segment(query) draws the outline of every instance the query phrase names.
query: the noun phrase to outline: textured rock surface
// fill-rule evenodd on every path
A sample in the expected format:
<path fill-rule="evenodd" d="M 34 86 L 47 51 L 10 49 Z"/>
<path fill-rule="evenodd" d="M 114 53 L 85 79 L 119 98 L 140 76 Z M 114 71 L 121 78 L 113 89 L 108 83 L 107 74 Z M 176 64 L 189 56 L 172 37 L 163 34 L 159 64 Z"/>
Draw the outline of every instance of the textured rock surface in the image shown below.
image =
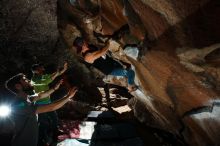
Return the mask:
<path fill-rule="evenodd" d="M 44 1 L 22 0 L 18 1 L 1 1 L 0 18 L 0 27 L 1 31 L 0 36 L 0 72 L 1 90 L 4 90 L 3 84 L 6 79 L 20 72 L 26 73 L 30 79 L 31 75 L 31 71 L 30 69 L 32 64 L 40 62 L 46 66 L 46 70 L 50 73 L 56 70 L 56 68 L 62 67 L 65 60 L 68 60 L 70 69 L 67 74 L 69 80 L 74 84 L 80 86 L 82 90 L 87 90 L 83 96 L 86 98 L 90 93 L 92 96 L 90 100 L 94 99 L 94 101 L 100 101 L 100 95 L 97 88 L 92 86 L 90 81 L 92 77 L 88 75 L 84 76 L 88 70 L 82 65 L 76 62 L 74 55 L 68 47 L 64 42 L 62 38 L 66 36 L 60 36 L 59 33 L 57 21 L 57 2 L 48 0 Z M 67 34 L 71 39 L 71 31 L 75 34 L 80 33 L 72 25 L 68 25 L 69 34 Z M 78 80 L 72 79 L 74 78 L 72 77 L 80 79 Z M 72 70 L 73 66 L 75 68 Z M 86 82 L 88 84 L 83 84 Z"/>
<path fill-rule="evenodd" d="M 22 71 L 26 69 L 27 62 L 35 61 L 35 55 L 39 59 L 45 62 L 51 61 L 55 57 L 59 41 L 59 36 L 57 28 L 56 17 L 56 11 L 57 7 L 55 2 L 47 1 L 43 1 L 22 0 L 18 1 L 1 1 L 1 33 L 0 37 L 1 43 L 0 42 L 1 52 L 1 74 L 13 74 L 17 70 Z M 46 61 L 47 57 L 52 58 L 47 60 Z M 55 55 L 49 57 L 51 54 Z M 41 53 L 44 52 L 44 54 Z"/>
<path fill-rule="evenodd" d="M 135 98 L 129 104 L 133 109 L 136 116 L 139 120 L 151 126 L 166 130 L 180 136 L 183 136 L 187 143 L 194 145 L 206 145 L 219 143 L 218 139 L 214 138 L 209 138 L 217 134 L 214 127 L 206 127 L 204 123 L 201 127 L 201 123 L 205 120 L 200 118 L 196 120 L 194 117 L 204 112 L 210 112 L 210 115 L 216 115 L 212 110 L 207 111 L 206 108 L 216 107 L 215 101 L 218 100 L 218 69 L 215 64 L 218 64 L 218 52 L 217 54 L 218 44 L 219 30 L 217 26 L 220 22 L 217 15 L 219 2 L 215 0 L 213 1 L 204 0 L 200 1 L 171 1 L 167 0 L 163 1 L 141 0 L 131 0 L 127 1 L 102 1 L 97 4 L 99 8 L 101 4 L 101 13 L 100 17 L 101 21 L 102 31 L 92 30 L 105 35 L 114 34 L 122 25 L 127 23 L 129 27 L 130 33 L 140 41 L 144 40 L 140 55 L 138 61 L 128 57 L 126 60 L 132 63 L 136 69 L 136 73 L 143 93 L 134 93 Z M 202 129 L 204 134 L 200 134 L 199 126 Z M 219 118 L 218 114 L 212 118 Z M 88 38 L 89 41 L 97 39 Z M 108 10 L 114 8 L 114 12 Z M 124 7 L 120 9 L 122 4 Z M 216 49 L 216 53 L 212 52 Z M 95 25 L 95 20 L 92 24 Z M 91 42 L 96 43 L 96 41 Z"/>
<path fill-rule="evenodd" d="M 95 99 L 100 100 L 101 96 L 94 84 L 95 77 L 89 73 L 92 73 L 90 69 L 78 63 L 74 48 L 71 47 L 75 37 L 81 35 L 85 37 L 88 41 L 101 47 L 103 43 L 97 35 L 104 37 L 115 36 L 117 31 L 126 24 L 130 27 L 115 39 L 123 46 L 127 44 L 138 44 L 140 47 L 140 53 L 137 60 L 123 56 L 123 59 L 131 63 L 136 68 L 137 80 L 141 88 L 142 93 L 134 93 L 135 97 L 128 103 L 133 110 L 136 117 L 145 124 L 168 131 L 181 138 L 190 145 L 217 145 L 220 143 L 219 138 L 219 117 L 219 83 L 220 79 L 219 62 L 220 22 L 219 12 L 220 1 L 216 0 L 180 0 L 176 1 L 164 0 L 78 0 L 78 3 L 71 3 L 67 0 L 49 1 L 36 1 L 30 0 L 8 1 L 2 0 L 0 7 L 0 31 L 0 69 L 2 83 L 6 77 L 21 71 L 30 74 L 29 69 L 31 64 L 39 60 L 47 65 L 58 65 L 62 64 L 64 60 L 69 60 L 73 66 L 74 76 L 71 76 L 72 72 L 67 73 L 68 79 L 72 82 L 76 76 L 79 82 L 75 81 L 86 91 L 87 96 L 92 95 L 91 99 L 86 98 L 81 100 L 91 103 Z M 117 57 L 121 53 L 117 51 L 113 54 Z M 123 81 L 117 81 L 120 85 Z M 82 96 L 86 95 L 82 92 Z"/>

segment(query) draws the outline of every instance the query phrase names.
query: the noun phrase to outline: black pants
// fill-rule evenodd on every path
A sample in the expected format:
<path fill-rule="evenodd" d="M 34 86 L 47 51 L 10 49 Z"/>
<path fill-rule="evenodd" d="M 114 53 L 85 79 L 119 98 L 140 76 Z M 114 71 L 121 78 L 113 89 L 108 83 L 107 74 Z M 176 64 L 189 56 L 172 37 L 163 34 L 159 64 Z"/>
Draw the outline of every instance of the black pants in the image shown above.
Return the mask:
<path fill-rule="evenodd" d="M 57 136 L 58 128 L 58 117 L 56 112 L 54 110 L 53 112 L 43 113 L 38 115 L 39 132 L 38 146 L 43 146 L 47 144 L 51 144 L 55 142 L 57 142 L 57 138 L 58 134 Z"/>

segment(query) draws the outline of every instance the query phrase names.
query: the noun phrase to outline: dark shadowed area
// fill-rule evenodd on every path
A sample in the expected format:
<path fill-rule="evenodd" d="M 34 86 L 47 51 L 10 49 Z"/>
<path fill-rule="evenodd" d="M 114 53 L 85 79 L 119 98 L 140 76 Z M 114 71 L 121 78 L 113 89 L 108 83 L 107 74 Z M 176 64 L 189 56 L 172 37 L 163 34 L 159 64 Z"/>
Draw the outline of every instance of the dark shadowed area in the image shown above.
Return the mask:
<path fill-rule="evenodd" d="M 52 95 L 52 100 L 57 100 L 67 92 L 73 86 L 77 86 L 79 90 L 72 100 L 57 111 L 60 121 L 60 130 L 59 141 L 61 146 L 78 145 L 106 146 L 114 145 L 119 146 L 123 145 L 128 146 L 163 145 L 216 146 L 220 144 L 220 120 L 220 72 L 219 68 L 220 46 L 220 0 L 180 0 L 176 1 L 164 0 L 48 0 L 39 1 L 30 0 L 1 0 L 0 5 L 0 103 L 10 103 L 15 97 L 4 88 L 5 81 L 10 77 L 21 72 L 25 73 L 29 79 L 32 77 L 31 66 L 36 63 L 41 63 L 45 66 L 47 73 L 52 73 L 63 66 L 64 62 L 68 61 L 68 70 L 49 86 L 54 86 L 59 79 L 64 79 L 64 83 L 61 88 Z M 75 38 L 80 36 L 90 43 L 101 49 L 111 37 L 111 47 L 109 51 L 112 57 L 123 61 L 132 65 L 136 74 L 135 82 L 138 86 L 138 90 L 128 93 L 126 79 L 103 75 L 101 72 L 85 63 L 72 44 Z M 13 125 L 5 119 L 0 119 L 0 146 L 7 146 L 13 135 Z M 134 52 L 138 52 L 136 58 Z"/>

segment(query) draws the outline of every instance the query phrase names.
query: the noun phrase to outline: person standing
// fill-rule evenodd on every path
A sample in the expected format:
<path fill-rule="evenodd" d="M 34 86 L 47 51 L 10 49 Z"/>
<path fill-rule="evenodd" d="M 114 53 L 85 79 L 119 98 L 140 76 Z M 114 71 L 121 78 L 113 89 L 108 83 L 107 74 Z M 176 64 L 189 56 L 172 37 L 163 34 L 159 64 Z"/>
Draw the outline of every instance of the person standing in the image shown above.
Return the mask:
<path fill-rule="evenodd" d="M 35 101 L 40 100 L 48 96 L 58 89 L 62 81 L 58 83 L 52 88 L 44 92 L 38 93 L 40 94 L 35 94 L 33 87 L 30 83 L 30 82 L 26 77 L 24 74 L 20 73 L 12 77 L 5 82 L 5 86 L 11 93 L 15 94 L 15 102 L 11 105 L 13 110 L 10 116 L 11 121 L 13 121 L 14 125 L 14 135 L 11 141 L 11 146 L 37 146 L 38 138 L 38 131 L 37 114 L 41 114 L 46 112 L 50 112 L 56 110 L 60 108 L 66 103 L 70 100 L 69 99 L 73 97 L 77 91 L 76 87 L 71 88 L 67 94 L 60 99 L 49 104 L 42 105 L 38 105 L 34 104 Z"/>
<path fill-rule="evenodd" d="M 52 111 L 47 113 L 39 114 L 39 121 L 38 119 L 39 125 L 39 146 L 52 143 L 56 143 L 58 134 L 58 117 L 56 111 Z M 65 62 L 62 70 L 58 70 L 55 72 L 51 74 L 45 74 L 45 69 L 43 65 L 39 64 L 34 64 L 31 69 L 33 73 L 33 77 L 31 79 L 31 83 L 33 84 L 35 92 L 38 93 L 45 91 L 49 89 L 49 84 L 53 82 L 57 77 L 61 75 L 67 70 L 68 66 L 67 62 Z M 49 96 L 45 98 L 37 101 L 36 104 L 38 105 L 42 105 L 51 103 L 51 101 L 50 96 Z"/>

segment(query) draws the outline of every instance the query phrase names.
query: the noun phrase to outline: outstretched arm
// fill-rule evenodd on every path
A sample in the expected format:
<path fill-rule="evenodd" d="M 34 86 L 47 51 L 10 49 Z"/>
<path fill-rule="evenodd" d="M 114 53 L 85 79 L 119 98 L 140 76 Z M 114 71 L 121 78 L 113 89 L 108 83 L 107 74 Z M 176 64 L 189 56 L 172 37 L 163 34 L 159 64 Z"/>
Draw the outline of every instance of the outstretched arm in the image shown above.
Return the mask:
<path fill-rule="evenodd" d="M 36 114 L 42 113 L 49 112 L 56 110 L 60 108 L 66 103 L 70 100 L 69 99 L 73 97 L 77 91 L 77 89 L 78 88 L 74 87 L 71 89 L 70 90 L 67 95 L 60 99 L 52 103 L 46 105 L 42 105 L 37 107 Z"/>
<path fill-rule="evenodd" d="M 90 53 L 86 54 L 86 56 L 84 58 L 85 61 L 89 63 L 92 63 L 97 59 L 105 54 L 106 54 L 107 50 L 108 51 L 110 43 L 108 41 L 108 43 L 105 47 L 100 50 Z"/>
<path fill-rule="evenodd" d="M 51 75 L 51 79 L 53 80 L 57 77 L 61 75 L 66 71 L 68 67 L 68 63 L 66 62 L 65 62 L 62 70 L 57 70 L 56 72 Z"/>
<path fill-rule="evenodd" d="M 49 96 L 58 89 L 59 89 L 60 86 L 63 82 L 63 80 L 60 80 L 54 87 L 49 89 L 49 90 L 42 92 L 39 93 L 38 96 L 33 97 L 32 101 L 34 102 L 41 99 L 45 98 Z"/>

